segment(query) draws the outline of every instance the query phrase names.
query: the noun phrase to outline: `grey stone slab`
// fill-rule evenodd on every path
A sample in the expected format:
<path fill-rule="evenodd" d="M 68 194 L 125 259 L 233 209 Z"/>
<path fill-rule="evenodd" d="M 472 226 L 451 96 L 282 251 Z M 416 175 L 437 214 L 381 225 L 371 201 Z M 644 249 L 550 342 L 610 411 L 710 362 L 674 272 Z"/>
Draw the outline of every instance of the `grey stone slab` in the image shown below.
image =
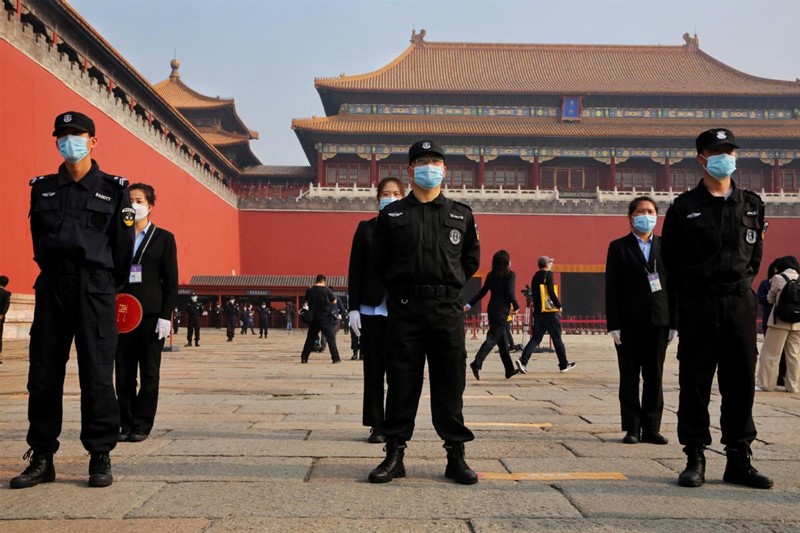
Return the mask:
<path fill-rule="evenodd" d="M 172 533 L 200 533 L 206 531 L 211 524 L 209 520 L 199 518 L 159 519 L 146 518 L 142 519 L 74 519 L 50 520 L 7 520 L 2 523 L 4 533 L 85 533 L 89 531 L 112 531 L 116 533 L 137 533 L 159 531 L 168 531 Z"/>
<path fill-rule="evenodd" d="M 212 440 L 190 440 L 176 441 L 171 445 L 163 450 L 163 455 L 186 456 L 208 456 L 295 457 L 370 457 L 377 456 L 382 453 L 379 447 L 373 446 L 365 442 L 298 441 L 259 439 L 214 439 Z"/>
<path fill-rule="evenodd" d="M 100 489 L 86 487 L 86 477 L 80 481 L 57 479 L 57 481 L 22 490 L 3 490 L 3 504 L 0 508 L 0 520 L 16 519 L 95 518 L 121 518 L 138 508 L 166 486 L 163 482 L 117 483 L 109 487 Z"/>
<path fill-rule="evenodd" d="M 751 489 L 725 484 L 720 481 L 709 480 L 700 488 L 679 487 L 674 479 L 662 483 L 629 481 L 598 484 L 579 481 L 573 482 L 558 482 L 556 485 L 581 513 L 585 518 L 670 518 L 676 515 L 690 519 L 761 520 L 778 521 L 788 516 L 797 517 L 797 510 L 800 503 L 800 492 L 786 489 L 778 493 L 768 490 Z"/>
<path fill-rule="evenodd" d="M 207 533 L 242 532 L 276 533 L 297 532 L 332 533 L 349 532 L 394 533 L 400 532 L 407 533 L 428 533 L 432 531 L 454 533 L 472 533 L 468 520 L 449 519 L 351 519 L 334 517 L 324 518 L 236 518 L 215 521 L 212 526 L 207 529 Z"/>
<path fill-rule="evenodd" d="M 169 431 L 166 436 L 170 439 L 177 440 L 216 439 L 220 438 L 225 439 L 244 439 L 297 440 L 306 440 L 309 434 L 308 430 L 257 430 L 246 428 L 239 430 L 230 428 L 224 429 L 220 429 L 215 426 L 204 429 L 178 429 Z"/>
<path fill-rule="evenodd" d="M 470 521 L 473 532 L 479 533 L 526 532 L 532 531 L 550 533 L 629 533 L 633 532 L 648 533 L 700 532 L 707 533 L 785 533 L 796 532 L 800 526 L 800 522 L 790 519 L 786 521 L 751 521 L 679 519 L 536 519 L 521 518 L 513 519 L 493 518 L 489 519 L 478 517 Z"/>
<path fill-rule="evenodd" d="M 217 483 L 207 482 L 170 484 L 146 505 L 129 514 L 133 517 L 183 517 L 204 516 L 208 518 L 275 516 L 309 518 L 314 517 L 366 519 L 406 519 L 411 516 L 420 519 L 430 518 L 441 519 L 468 518 L 473 516 L 578 517 L 578 513 L 560 492 L 549 487 L 540 485 L 523 486 L 488 484 L 477 495 L 476 486 L 461 486 L 451 482 L 431 483 L 401 479 L 382 486 L 373 485 L 366 482 L 344 484 L 333 490 L 328 482 L 313 483 L 287 482 Z"/>
<path fill-rule="evenodd" d="M 634 445 L 625 444 L 620 441 L 612 442 L 571 442 L 567 444 L 570 450 L 578 457 L 621 457 L 644 458 L 684 458 L 685 456 L 680 445 L 674 440 L 666 445 L 657 445 L 642 443 Z"/>
<path fill-rule="evenodd" d="M 308 475 L 313 462 L 311 458 L 296 458 L 231 457 L 165 457 L 149 457 L 129 458 L 114 465 L 114 479 L 122 482 L 158 479 L 167 482 L 196 481 L 254 481 L 282 479 L 301 481 Z"/>

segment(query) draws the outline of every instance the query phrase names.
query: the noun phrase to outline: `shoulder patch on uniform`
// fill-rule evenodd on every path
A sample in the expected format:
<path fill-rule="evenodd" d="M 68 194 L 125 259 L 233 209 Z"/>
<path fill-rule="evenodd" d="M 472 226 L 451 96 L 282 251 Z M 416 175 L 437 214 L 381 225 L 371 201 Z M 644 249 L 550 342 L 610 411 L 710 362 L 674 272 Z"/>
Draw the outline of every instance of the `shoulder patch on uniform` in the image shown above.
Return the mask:
<path fill-rule="evenodd" d="M 56 176 L 56 174 L 53 174 L 49 175 L 45 175 L 36 177 L 30 180 L 29 185 L 33 186 L 37 183 L 43 182 Z"/>
<path fill-rule="evenodd" d="M 128 184 L 128 180 L 124 178 L 117 176 L 105 175 L 104 177 L 108 180 L 120 187 L 122 188 L 127 186 Z"/>

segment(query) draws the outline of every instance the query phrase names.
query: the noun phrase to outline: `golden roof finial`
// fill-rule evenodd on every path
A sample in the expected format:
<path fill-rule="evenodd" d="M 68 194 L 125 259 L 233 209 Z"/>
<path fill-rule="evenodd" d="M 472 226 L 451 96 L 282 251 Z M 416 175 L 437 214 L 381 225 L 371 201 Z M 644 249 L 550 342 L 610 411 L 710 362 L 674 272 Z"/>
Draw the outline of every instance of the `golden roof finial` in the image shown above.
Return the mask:
<path fill-rule="evenodd" d="M 170 65 L 172 69 L 172 71 L 169 77 L 170 80 L 179 80 L 180 78 L 178 71 L 180 67 L 180 61 L 176 59 L 172 59 L 174 60 L 171 60 Z"/>

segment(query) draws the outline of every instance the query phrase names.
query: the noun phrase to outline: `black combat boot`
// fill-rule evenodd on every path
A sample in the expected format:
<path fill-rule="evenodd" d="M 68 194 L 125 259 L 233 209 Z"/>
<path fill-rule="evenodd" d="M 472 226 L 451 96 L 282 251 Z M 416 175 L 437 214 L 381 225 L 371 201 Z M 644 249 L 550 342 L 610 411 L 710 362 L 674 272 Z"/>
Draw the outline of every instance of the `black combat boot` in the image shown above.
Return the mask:
<path fill-rule="evenodd" d="M 368 479 L 373 483 L 383 483 L 390 482 L 393 478 L 405 477 L 405 470 L 403 462 L 404 454 L 406 443 L 387 438 L 385 449 L 386 453 L 386 458 L 380 465 L 370 472 Z"/>
<path fill-rule="evenodd" d="M 704 445 L 686 445 L 683 450 L 687 457 L 687 464 L 684 471 L 680 474 L 678 482 L 680 486 L 689 487 L 698 487 L 704 484 L 705 478 L 705 472 L 706 460 L 704 454 Z"/>
<path fill-rule="evenodd" d="M 23 459 L 28 460 L 30 464 L 21 474 L 15 477 L 10 480 L 10 487 L 15 489 L 31 487 L 41 483 L 53 482 L 55 479 L 55 472 L 52 453 L 39 453 L 30 449 L 23 455 Z"/>
<path fill-rule="evenodd" d="M 466 463 L 465 459 L 464 442 L 458 442 L 446 441 L 443 446 L 447 451 L 447 464 L 445 474 L 446 477 L 452 479 L 458 483 L 467 485 L 478 483 L 478 476 Z"/>
<path fill-rule="evenodd" d="M 744 443 L 736 446 L 726 446 L 727 465 L 723 476 L 723 480 L 728 483 L 742 485 L 754 488 L 768 489 L 773 486 L 773 480 L 757 471 L 751 464 L 752 453 L 749 445 Z"/>
<path fill-rule="evenodd" d="M 111 485 L 113 480 L 110 457 L 108 452 L 92 452 L 89 465 L 89 476 L 88 485 L 91 487 L 106 487 Z"/>

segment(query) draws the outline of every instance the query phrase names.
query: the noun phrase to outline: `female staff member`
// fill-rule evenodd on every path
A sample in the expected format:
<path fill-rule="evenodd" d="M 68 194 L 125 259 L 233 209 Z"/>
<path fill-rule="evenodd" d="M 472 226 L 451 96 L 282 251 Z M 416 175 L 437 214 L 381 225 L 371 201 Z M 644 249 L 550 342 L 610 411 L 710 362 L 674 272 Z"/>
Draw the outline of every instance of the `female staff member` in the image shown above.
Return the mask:
<path fill-rule="evenodd" d="M 667 273 L 661 258 L 661 240 L 653 233 L 657 220 L 657 207 L 653 199 L 643 196 L 634 199 L 629 205 L 628 216 L 631 232 L 626 236 L 610 242 L 606 266 L 606 308 L 607 328 L 614 341 L 617 352 L 620 375 L 619 397 L 621 410 L 622 428 L 626 433 L 623 442 L 630 444 L 644 442 L 667 445 L 668 439 L 659 434 L 663 408 L 662 374 L 667 344 L 674 338 L 674 330 L 668 330 L 670 316 L 667 295 Z M 639 398 L 639 377 L 641 371 L 643 385 L 641 404 Z"/>
<path fill-rule="evenodd" d="M 351 329 L 360 339 L 360 347 L 364 370 L 363 425 L 371 428 L 368 441 L 372 443 L 384 442 L 384 437 L 377 429 L 384 419 L 384 380 L 386 369 L 386 329 L 388 312 L 386 302 L 386 290 L 376 269 L 373 254 L 374 234 L 377 216 L 369 220 L 360 222 L 353 239 L 349 267 L 349 324 Z M 398 178 L 385 178 L 379 182 L 377 198 L 379 210 L 392 202 L 405 196 L 405 187 Z"/>
<path fill-rule="evenodd" d="M 508 329 L 508 318 L 512 305 L 515 312 L 520 308 L 515 295 L 515 273 L 510 270 L 510 258 L 508 252 L 504 250 L 500 250 L 494 254 L 492 261 L 492 268 L 486 278 L 483 286 L 477 294 L 464 306 L 466 312 L 485 296 L 487 292 L 492 291 L 487 312 L 489 323 L 489 329 L 486 339 L 479 349 L 470 367 L 476 379 L 480 380 L 480 372 L 483 362 L 496 344 L 499 348 L 500 356 L 504 366 L 506 379 L 510 378 L 517 373 L 510 355 L 505 335 Z"/>
<path fill-rule="evenodd" d="M 118 441 L 140 442 L 147 439 L 152 429 L 157 407 L 160 373 L 161 352 L 166 337 L 170 335 L 171 327 L 170 316 L 177 299 L 178 272 L 176 243 L 172 232 L 155 227 L 148 218 L 156 200 L 153 186 L 141 183 L 129 185 L 131 201 L 135 212 L 135 233 L 134 254 L 129 281 L 122 292 L 130 293 L 142 303 L 143 317 L 139 326 L 129 333 L 120 335 L 116 357 L 116 384 L 121 428 Z M 139 392 L 136 391 L 137 369 L 140 376 Z"/>

